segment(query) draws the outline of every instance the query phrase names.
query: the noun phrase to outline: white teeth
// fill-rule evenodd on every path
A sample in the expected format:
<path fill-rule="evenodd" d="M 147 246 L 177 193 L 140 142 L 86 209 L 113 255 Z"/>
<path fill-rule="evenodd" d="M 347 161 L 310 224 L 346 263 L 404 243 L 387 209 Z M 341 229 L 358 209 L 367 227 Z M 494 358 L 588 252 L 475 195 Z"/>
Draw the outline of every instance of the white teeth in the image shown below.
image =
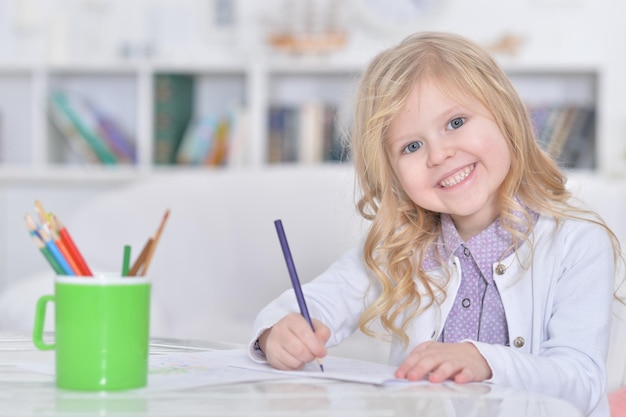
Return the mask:
<path fill-rule="evenodd" d="M 453 176 L 445 179 L 438 184 L 444 188 L 453 186 L 463 181 L 474 169 L 474 165 L 470 165 L 464 169 Z"/>

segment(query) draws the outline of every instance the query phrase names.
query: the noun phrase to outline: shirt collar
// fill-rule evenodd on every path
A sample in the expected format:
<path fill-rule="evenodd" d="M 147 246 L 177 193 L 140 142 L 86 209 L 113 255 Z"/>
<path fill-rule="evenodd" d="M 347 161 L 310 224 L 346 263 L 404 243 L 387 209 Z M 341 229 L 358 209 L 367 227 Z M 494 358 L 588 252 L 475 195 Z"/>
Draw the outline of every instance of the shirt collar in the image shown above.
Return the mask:
<path fill-rule="evenodd" d="M 481 270 L 484 268 L 491 268 L 492 263 L 509 255 L 513 252 L 513 236 L 502 226 L 499 216 L 485 229 L 465 242 L 460 236 L 449 214 L 440 214 L 442 234 L 427 250 L 424 257 L 422 268 L 427 271 L 432 270 L 439 267 L 442 260 L 445 264 L 451 257 L 460 245 L 468 247 L 477 261 Z M 538 214 L 533 211 L 529 210 L 534 223 L 538 218 Z M 522 217 L 522 213 L 516 213 L 517 217 Z"/>

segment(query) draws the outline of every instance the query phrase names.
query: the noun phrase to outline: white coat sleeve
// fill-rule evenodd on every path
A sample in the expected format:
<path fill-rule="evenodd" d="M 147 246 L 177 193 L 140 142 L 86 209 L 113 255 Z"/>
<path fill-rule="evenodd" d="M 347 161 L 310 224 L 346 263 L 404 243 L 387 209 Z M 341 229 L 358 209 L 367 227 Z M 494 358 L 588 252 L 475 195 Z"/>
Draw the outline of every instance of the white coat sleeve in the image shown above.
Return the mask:
<path fill-rule="evenodd" d="M 323 273 L 310 282 L 303 285 L 302 288 L 310 316 L 320 321 L 330 328 L 331 334 L 327 347 L 336 346 L 358 328 L 358 321 L 367 304 L 377 297 L 378 293 L 369 273 L 362 259 L 362 247 L 357 247 L 346 253 Z M 293 289 L 289 289 L 261 310 L 254 322 L 249 349 L 252 359 L 258 361 L 265 361 L 264 355 L 255 346 L 256 341 L 263 331 L 271 327 L 287 315 L 294 312 L 300 312 Z"/>
<path fill-rule="evenodd" d="M 531 271 L 534 291 L 540 287 L 547 288 L 542 296 L 519 301 L 547 305 L 533 307 L 534 313 L 545 308 L 544 317 L 527 317 L 539 331 L 533 332 L 533 337 L 540 339 L 535 352 L 525 352 L 515 347 L 513 339 L 510 347 L 474 342 L 493 370 L 492 382 L 565 399 L 575 405 L 586 415 L 605 415 L 606 403 L 606 370 L 605 365 L 607 356 L 615 272 L 613 249 L 606 231 L 598 226 L 583 222 L 566 222 L 567 227 L 554 234 L 549 245 L 537 246 L 531 268 L 537 269 L 548 263 L 542 257 L 560 257 L 551 263 L 557 266 L 547 274 L 537 271 Z M 537 283 L 537 279 L 551 280 L 551 284 Z"/>

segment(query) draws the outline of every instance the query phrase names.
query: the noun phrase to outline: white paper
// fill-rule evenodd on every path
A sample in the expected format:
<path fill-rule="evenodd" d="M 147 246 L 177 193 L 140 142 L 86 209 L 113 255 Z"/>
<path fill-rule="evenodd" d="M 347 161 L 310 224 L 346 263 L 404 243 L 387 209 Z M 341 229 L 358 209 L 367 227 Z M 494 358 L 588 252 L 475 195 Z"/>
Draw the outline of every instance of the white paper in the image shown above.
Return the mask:
<path fill-rule="evenodd" d="M 406 380 L 399 380 L 394 377 L 395 367 L 378 363 L 359 360 L 341 357 L 330 356 L 323 358 L 323 363 L 324 371 L 322 372 L 317 362 L 312 362 L 308 364 L 301 370 L 295 370 L 285 371 L 274 369 L 270 365 L 257 363 L 253 361 L 246 355 L 245 357 L 235 358 L 231 364 L 234 367 L 244 368 L 253 371 L 258 371 L 265 372 L 277 375 L 282 375 L 294 377 L 309 377 L 331 379 L 362 383 L 376 384 L 380 385 L 393 383 L 406 382 Z"/>
<path fill-rule="evenodd" d="M 246 350 L 218 350 L 205 352 L 174 353 L 150 356 L 149 363 L 148 386 L 138 391 L 149 392 L 175 390 L 197 387 L 259 381 L 274 379 L 286 379 L 285 375 L 272 375 L 229 366 L 232 361 L 240 360 L 243 355 L 248 355 Z"/>
<path fill-rule="evenodd" d="M 268 365 L 255 362 L 249 357 L 247 351 L 243 349 L 219 350 L 200 352 L 176 352 L 149 356 L 148 386 L 137 390 L 143 392 L 158 392 L 184 389 L 196 387 L 282 379 L 310 377 L 380 385 L 389 384 L 406 383 L 406 380 L 399 380 L 394 377 L 395 368 L 387 365 L 348 358 L 329 356 L 323 359 L 324 372 L 321 371 L 317 362 L 308 363 L 302 370 L 290 371 L 277 370 Z M 54 375 L 54 360 L 45 362 L 32 362 L 19 364 L 21 368 L 43 374 Z"/>

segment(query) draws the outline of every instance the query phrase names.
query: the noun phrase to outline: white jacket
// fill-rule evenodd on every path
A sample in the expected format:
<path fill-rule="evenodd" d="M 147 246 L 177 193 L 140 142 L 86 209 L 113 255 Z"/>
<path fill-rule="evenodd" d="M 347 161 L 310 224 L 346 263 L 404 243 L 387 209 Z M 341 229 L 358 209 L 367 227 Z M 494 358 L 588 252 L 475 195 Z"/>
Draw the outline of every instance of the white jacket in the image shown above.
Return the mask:
<path fill-rule="evenodd" d="M 494 274 L 494 279 L 502 299 L 507 319 L 511 347 L 473 342 L 490 365 L 493 375 L 489 382 L 544 394 L 565 399 L 579 408 L 587 416 L 604 417 L 609 415 L 606 393 L 606 359 L 607 355 L 615 271 L 612 245 L 604 229 L 589 222 L 566 219 L 557 230 L 553 218 L 541 216 L 535 225 L 533 241 L 535 256 L 530 260 L 530 245 L 525 244 L 519 251 L 503 261 L 507 271 L 502 275 Z M 378 296 L 378 290 L 362 260 L 362 248 L 356 248 L 343 256 L 325 272 L 303 287 L 310 315 L 326 324 L 332 330 L 328 346 L 335 346 L 357 329 L 359 318 L 366 306 Z M 407 331 L 410 341 L 406 348 L 394 338 L 391 347 L 389 364 L 399 365 L 414 347 L 425 341 L 437 340 L 455 299 L 461 277 L 460 262 L 453 256 L 449 265 L 452 275 L 446 288 L 447 298 L 438 301 L 412 321 Z M 284 293 L 261 311 L 255 321 L 252 341 L 287 314 L 299 310 L 292 290 Z M 251 355 L 257 360 L 264 360 L 253 350 L 251 341 Z M 432 278 L 444 277 L 441 270 Z"/>

